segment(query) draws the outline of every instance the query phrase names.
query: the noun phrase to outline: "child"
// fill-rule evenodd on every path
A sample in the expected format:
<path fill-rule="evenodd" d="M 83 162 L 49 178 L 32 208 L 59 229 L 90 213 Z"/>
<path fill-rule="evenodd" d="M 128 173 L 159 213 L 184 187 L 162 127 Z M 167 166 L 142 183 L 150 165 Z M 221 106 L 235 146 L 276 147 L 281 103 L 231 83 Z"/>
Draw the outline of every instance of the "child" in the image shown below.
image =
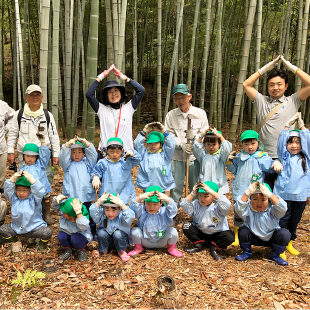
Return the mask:
<path fill-rule="evenodd" d="M 284 215 L 287 209 L 286 202 L 280 197 L 274 195 L 271 190 L 268 184 L 256 181 L 256 182 L 250 184 L 242 196 L 239 196 L 236 202 L 235 209 L 237 213 L 245 222 L 242 227 L 239 228 L 238 235 L 239 233 L 240 246 L 243 251 L 243 253 L 235 257 L 236 260 L 243 261 L 252 256 L 251 245 L 271 247 L 270 258 L 280 265 L 288 265 L 287 261 L 283 259 L 281 253 L 283 253 L 290 239 L 290 234 L 288 230 L 280 227 L 279 225 L 279 221 Z"/>
<path fill-rule="evenodd" d="M 226 177 L 225 170 L 225 166 L 228 156 L 232 150 L 232 145 L 229 141 L 225 140 L 220 131 L 218 131 L 214 128 L 209 128 L 203 132 L 199 135 L 197 140 L 194 141 L 193 149 L 193 153 L 196 158 L 200 164 L 200 172 L 199 179 L 202 181 L 208 180 L 213 182 L 217 184 L 219 188 L 218 193 L 223 194 L 229 193 L 229 186 Z"/>
<path fill-rule="evenodd" d="M 241 139 L 243 149 L 236 157 L 233 151 L 228 157 L 227 168 L 235 177 L 232 181 L 232 191 L 234 202 L 237 200 L 237 197 L 242 196 L 244 192 L 250 183 L 253 175 L 257 175 L 257 181 L 263 181 L 264 172 L 273 172 L 272 169 L 278 173 L 282 171 L 282 165 L 278 160 L 274 161 L 269 157 L 267 153 L 258 149 L 259 135 L 256 131 L 252 130 L 242 132 Z M 242 219 L 234 212 L 235 237 L 235 241 L 232 245 L 236 246 L 239 244 L 238 239 L 238 230 L 242 223 Z"/>
<path fill-rule="evenodd" d="M 86 207 L 88 212 L 91 204 L 91 201 L 96 200 L 96 193 L 91 184 L 91 170 L 96 165 L 97 159 L 97 153 L 95 148 L 92 143 L 88 142 L 87 140 L 76 136 L 75 138 L 70 140 L 63 145 L 59 155 L 59 162 L 63 169 L 64 173 L 62 194 L 70 198 L 78 198 Z M 90 216 L 90 226 L 93 237 L 96 238 L 96 225 Z"/>
<path fill-rule="evenodd" d="M 6 197 L 11 204 L 11 224 L 5 224 L 0 227 L 0 233 L 6 240 L 6 242 L 17 242 L 17 238 L 16 235 L 29 238 L 40 238 L 38 246 L 41 253 L 45 253 L 47 250 L 47 243 L 52 235 L 52 231 L 42 219 L 42 200 L 45 191 L 43 186 L 40 181 L 35 179 L 31 174 L 24 170 L 19 171 L 21 172 L 16 172 L 10 179 L 6 180 L 4 188 L 4 193 Z"/>
<path fill-rule="evenodd" d="M 152 122 L 154 123 L 147 124 L 134 141 L 134 146 L 138 153 L 141 155 L 142 159 L 139 166 L 137 177 L 136 186 L 140 188 L 144 191 L 151 185 L 158 185 L 164 192 L 175 187 L 174 179 L 171 172 L 171 161 L 174 153 L 176 142 L 174 136 L 166 132 L 163 135 L 164 127 L 160 122 Z M 143 145 L 147 133 L 147 148 Z"/>
<path fill-rule="evenodd" d="M 74 198 L 66 199 L 69 198 L 63 195 L 59 195 L 53 198 L 52 207 L 62 215 L 59 221 L 59 232 L 57 236 L 60 243 L 63 247 L 65 251 L 57 258 L 60 260 L 65 260 L 70 258 L 73 253 L 72 247 L 77 250 L 77 256 L 79 261 L 87 261 L 87 253 L 85 249 L 86 245 L 93 240 L 89 224 L 89 214 L 86 208 L 78 198 Z M 67 199 L 66 202 L 62 200 Z"/>
<path fill-rule="evenodd" d="M 193 218 L 193 223 L 184 223 L 182 228 L 185 236 L 193 243 L 193 247 L 186 249 L 187 253 L 192 253 L 202 251 L 204 245 L 210 248 L 210 253 L 214 260 L 220 261 L 223 259 L 217 252 L 218 249 L 226 249 L 234 240 L 234 236 L 233 232 L 229 230 L 227 219 L 231 203 L 224 194 L 219 194 L 219 187 L 215 182 L 209 181 L 204 182 L 198 181 L 195 185 L 192 192 L 185 198 L 181 201 L 180 205 L 184 212 Z M 197 194 L 198 192 L 198 200 L 192 201 Z"/>
<path fill-rule="evenodd" d="M 309 178 L 309 165 L 310 147 L 309 130 L 305 128 L 299 112 L 285 125 L 278 138 L 277 148 L 278 156 L 283 165 L 283 171 L 279 174 L 275 184 L 274 191 L 275 194 L 280 196 L 287 202 L 287 213 L 280 219 L 280 228 L 287 228 L 291 234 L 291 239 L 286 249 L 293 255 L 299 255 L 299 252 L 293 247 L 292 243 L 297 237 L 296 230 L 301 218 L 306 205 L 307 198 L 309 195 L 308 190 L 310 185 Z M 297 121 L 297 128 L 302 129 L 289 131 L 289 127 Z"/>
<path fill-rule="evenodd" d="M 178 238 L 178 232 L 174 227 L 170 227 L 178 210 L 176 204 L 173 199 L 162 193 L 162 189 L 158 186 L 151 186 L 146 189 L 146 193 L 142 194 L 130 203 L 129 207 L 135 211 L 139 226 L 132 229 L 132 239 L 135 244 L 135 248 L 127 254 L 131 256 L 139 254 L 143 251 L 143 247 L 150 248 L 162 248 L 167 245 L 167 252 L 173 256 L 178 257 L 182 257 L 183 253 L 176 249 L 176 245 Z"/>
<path fill-rule="evenodd" d="M 91 215 L 98 224 L 98 236 L 99 252 L 102 254 L 107 254 L 109 249 L 116 249 L 120 258 L 125 262 L 130 261 L 130 256 L 127 254 L 126 249 L 132 242 L 130 237 L 131 229 L 131 225 L 135 217 L 134 212 L 120 199 L 118 194 L 108 194 L 105 192 L 99 199 L 98 201 L 91 206 L 90 211 Z M 103 206 L 103 208 L 99 207 Z"/>
<path fill-rule="evenodd" d="M 103 192 L 114 193 L 119 193 L 121 200 L 126 204 L 136 197 L 135 189 L 133 183 L 131 173 L 131 169 L 139 163 L 141 159 L 140 154 L 135 151 L 128 150 L 122 158 L 124 149 L 123 148 L 123 143 L 121 139 L 116 137 L 108 139 L 107 146 L 107 157 L 104 158 L 98 161 L 92 171 L 91 176 L 93 178 L 92 185 L 95 190 L 99 190 L 100 187 L 99 196 L 102 196 Z"/>

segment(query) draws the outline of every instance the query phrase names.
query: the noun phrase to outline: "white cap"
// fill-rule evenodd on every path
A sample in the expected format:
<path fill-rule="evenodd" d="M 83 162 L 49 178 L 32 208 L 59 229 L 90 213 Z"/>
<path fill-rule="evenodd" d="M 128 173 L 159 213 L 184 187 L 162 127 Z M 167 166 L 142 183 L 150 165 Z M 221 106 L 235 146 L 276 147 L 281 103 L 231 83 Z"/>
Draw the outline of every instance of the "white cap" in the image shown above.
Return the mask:
<path fill-rule="evenodd" d="M 41 90 L 40 86 L 33 84 L 29 86 L 28 87 L 26 90 L 25 95 L 27 95 L 31 94 L 31 93 L 36 91 L 41 93 L 42 95 L 42 88 Z"/>

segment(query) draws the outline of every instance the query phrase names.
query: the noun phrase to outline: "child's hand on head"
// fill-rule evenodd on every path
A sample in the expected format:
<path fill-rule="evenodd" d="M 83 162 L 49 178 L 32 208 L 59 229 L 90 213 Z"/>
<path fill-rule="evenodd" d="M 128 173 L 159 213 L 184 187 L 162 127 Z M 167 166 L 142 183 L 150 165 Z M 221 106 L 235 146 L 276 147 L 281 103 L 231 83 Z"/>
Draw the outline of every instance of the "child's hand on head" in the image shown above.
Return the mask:
<path fill-rule="evenodd" d="M 209 130 L 210 132 L 210 128 L 208 126 L 208 128 L 200 132 L 200 137 L 203 139 L 206 135 Z"/>
<path fill-rule="evenodd" d="M 297 121 L 299 113 L 298 112 L 285 124 L 286 125 L 284 126 L 289 128 Z"/>
<path fill-rule="evenodd" d="M 76 143 L 77 139 L 76 141 L 76 138 L 72 138 L 74 139 L 70 139 L 67 143 L 66 141 L 65 147 L 69 148 Z"/>
<path fill-rule="evenodd" d="M 305 126 L 304 122 L 301 117 L 301 112 L 298 112 L 297 124 L 297 128 L 300 129 L 304 126 Z"/>
<path fill-rule="evenodd" d="M 165 202 L 169 203 L 171 202 L 171 198 L 165 194 L 163 193 L 158 192 L 160 191 L 155 191 L 155 193 L 156 197 L 157 197 L 161 200 Z"/>
<path fill-rule="evenodd" d="M 202 182 L 201 182 L 199 186 L 201 189 L 202 189 L 208 194 L 212 195 L 214 191 L 215 190 L 212 190 L 209 186 Z"/>
<path fill-rule="evenodd" d="M 97 202 L 98 206 L 99 206 L 105 202 L 109 197 L 110 194 L 105 191 L 103 195 L 99 198 Z"/>
<path fill-rule="evenodd" d="M 32 184 L 34 184 L 36 181 L 34 177 L 28 172 L 26 170 L 22 170 L 23 172 L 23 176 Z"/>
<path fill-rule="evenodd" d="M 69 198 L 67 197 L 69 196 L 65 196 L 61 194 L 55 197 L 55 202 L 56 200 L 57 204 L 60 204 L 62 200 Z"/>
<path fill-rule="evenodd" d="M 14 174 L 10 179 L 11 183 L 15 183 L 19 177 L 20 178 L 23 174 L 23 171 L 25 170 L 21 170 L 21 171 L 14 173 Z"/>
<path fill-rule="evenodd" d="M 82 214 L 82 203 L 78 198 L 74 198 L 71 203 L 71 207 L 72 205 L 74 212 L 75 210 L 76 215 Z"/>
<path fill-rule="evenodd" d="M 272 195 L 272 193 L 266 185 L 260 182 L 259 181 L 259 185 L 258 186 L 260 191 L 265 197 L 270 198 Z"/>
<path fill-rule="evenodd" d="M 75 139 L 86 146 L 87 148 L 91 146 L 91 143 L 87 140 L 83 138 L 81 138 L 77 136 L 75 136 Z"/>
<path fill-rule="evenodd" d="M 201 181 L 198 181 L 194 186 L 191 193 L 192 196 L 196 196 L 201 185 Z"/>
<path fill-rule="evenodd" d="M 150 198 L 152 195 L 153 197 L 155 193 L 153 190 L 152 192 L 148 192 L 140 195 L 139 198 L 140 200 L 144 200 Z"/>
<path fill-rule="evenodd" d="M 259 182 L 257 181 L 253 183 L 250 183 L 249 187 L 246 189 L 245 194 L 249 197 L 255 193 L 259 185 Z"/>
<path fill-rule="evenodd" d="M 109 196 L 111 202 L 121 207 L 125 204 L 124 203 L 119 197 L 119 194 L 116 195 L 118 196 L 115 196 L 111 194 Z"/>

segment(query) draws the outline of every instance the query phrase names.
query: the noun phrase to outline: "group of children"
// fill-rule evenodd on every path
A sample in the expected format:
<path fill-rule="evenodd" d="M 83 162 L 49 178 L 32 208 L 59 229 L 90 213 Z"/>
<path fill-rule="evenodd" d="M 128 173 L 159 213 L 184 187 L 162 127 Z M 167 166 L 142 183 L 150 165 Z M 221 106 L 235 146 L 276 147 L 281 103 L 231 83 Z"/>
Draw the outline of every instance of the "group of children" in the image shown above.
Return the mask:
<path fill-rule="evenodd" d="M 304 210 L 310 186 L 308 169 L 309 161 L 309 131 L 305 127 L 298 112 L 284 128 L 280 135 L 277 147 L 279 160 L 273 161 L 260 145 L 258 133 L 252 130 L 245 131 L 241 136 L 243 150 L 237 155 L 232 150 L 232 145 L 214 128 L 209 128 L 193 139 L 193 152 L 200 164 L 199 180 L 195 185 L 191 193 L 180 202 L 180 206 L 186 214 L 192 217 L 192 222 L 184 223 L 182 228 L 184 235 L 194 244 L 185 251 L 192 253 L 203 250 L 204 246 L 210 248 L 210 254 L 216 260 L 223 260 L 218 251 L 238 242 L 244 253 L 236 256 L 236 260 L 243 261 L 252 255 L 251 245 L 272 247 L 270 258 L 281 265 L 286 265 L 285 248 L 292 254 L 298 255 L 291 242 L 297 238 L 296 229 Z M 92 143 L 77 136 L 63 145 L 59 157 L 64 173 L 62 194 L 54 197 L 52 207 L 60 213 L 58 240 L 65 250 L 58 259 L 68 259 L 76 249 L 79 261 L 87 260 L 85 246 L 93 240 L 98 241 L 100 255 L 106 255 L 110 249 L 116 249 L 122 261 L 129 261 L 131 256 L 140 254 L 146 248 L 162 248 L 167 246 L 167 252 L 176 257 L 182 257 L 183 253 L 177 250 L 178 233 L 172 224 L 178 210 L 177 203 L 164 193 L 175 187 L 170 164 L 176 144 L 174 136 L 164 131 L 164 126 L 156 121 L 145 126 L 134 142 L 135 149 L 124 152 L 123 141 L 115 136 L 107 141 L 106 156 L 97 162 L 97 153 Z M 0 235 L 4 242 L 15 242 L 17 235 L 32 238 L 39 238 L 39 248 L 42 252 L 46 251 L 46 245 L 52 234 L 42 218 L 42 197 L 52 191 L 45 175 L 45 168 L 50 155 L 45 143 L 45 135 L 37 134 L 41 143 L 40 148 L 33 144 L 26 144 L 23 151 L 24 165 L 5 184 L 5 195 L 11 204 L 11 224 L 2 224 L 7 210 L 1 203 L 0 216 Z M 235 234 L 229 229 L 227 218 L 231 204 L 225 195 L 230 191 L 225 172 L 225 167 L 235 175 L 232 184 L 235 218 Z M 264 173 L 272 171 L 279 173 L 273 192 L 269 186 L 264 183 Z M 139 164 L 136 186 L 144 190 L 142 194 L 137 198 L 130 170 Z M 137 227 L 131 229 L 134 218 L 137 218 Z M 298 129 L 288 130 L 296 121 Z M 127 253 L 126 249 L 134 243 L 134 249 Z M 99 189 L 99 198 L 94 204 L 96 193 Z"/>

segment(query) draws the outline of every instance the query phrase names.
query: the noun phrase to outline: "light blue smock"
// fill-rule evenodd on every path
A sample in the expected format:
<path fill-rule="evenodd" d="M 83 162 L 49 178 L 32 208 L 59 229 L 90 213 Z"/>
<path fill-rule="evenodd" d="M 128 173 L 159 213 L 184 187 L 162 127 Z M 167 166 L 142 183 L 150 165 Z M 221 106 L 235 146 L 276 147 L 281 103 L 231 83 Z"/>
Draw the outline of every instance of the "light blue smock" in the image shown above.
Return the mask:
<path fill-rule="evenodd" d="M 274 173 L 274 171 L 271 167 L 274 161 L 269 157 L 267 153 L 262 151 L 257 151 L 253 154 L 248 154 L 243 150 L 235 157 L 230 165 L 227 165 L 228 170 L 236 177 L 232 181 L 232 189 L 233 199 L 236 200 L 238 196 L 242 196 L 243 194 L 250 184 L 251 180 L 253 174 L 258 174 L 259 178 L 258 179 L 259 182 L 263 182 L 264 178 L 264 172 Z"/>
<path fill-rule="evenodd" d="M 116 229 L 120 230 L 124 232 L 128 235 L 130 245 L 132 245 L 131 234 L 131 225 L 132 223 L 135 218 L 135 213 L 127 206 L 125 210 L 121 210 L 118 216 L 111 220 L 105 216 L 103 206 L 97 207 L 96 203 L 93 203 L 90 207 L 90 215 L 94 222 L 98 224 L 98 230 L 100 229 L 104 229 L 109 235 L 113 234 Z M 105 228 L 103 222 L 105 218 L 107 221 L 107 227 Z"/>
<path fill-rule="evenodd" d="M 132 200 L 129 206 L 135 213 L 135 215 L 138 220 L 138 227 L 142 230 L 143 234 L 143 238 L 152 243 L 156 243 L 161 238 L 158 238 L 157 234 L 160 230 L 165 232 L 168 227 L 172 225 L 173 219 L 177 214 L 178 209 L 176 204 L 172 198 L 171 202 L 165 206 L 162 206 L 157 214 L 151 214 L 147 212 L 143 203 L 139 203 L 134 200 Z"/>
<path fill-rule="evenodd" d="M 44 187 L 45 192 L 44 195 L 45 195 L 52 192 L 53 191 L 47 177 L 46 170 L 46 168 L 50 159 L 51 154 L 50 151 L 46 145 L 44 146 L 41 145 L 39 149 L 39 157 L 33 165 L 25 165 L 21 167 L 20 167 L 18 171 L 20 171 L 23 169 L 31 174 L 35 179 L 35 180 L 39 180 Z"/>
<path fill-rule="evenodd" d="M 29 196 L 23 200 L 17 197 L 16 192 L 15 183 L 11 183 L 10 179 L 5 181 L 4 188 L 4 193 L 6 197 L 11 204 L 11 228 L 18 234 L 24 234 L 32 231 L 37 229 L 42 226 L 47 226 L 46 222 L 42 219 L 42 201 L 45 191 L 44 187 L 38 179 L 34 184 L 30 186 L 31 191 Z"/>
<path fill-rule="evenodd" d="M 142 157 L 137 175 L 136 186 L 144 190 L 144 191 L 150 186 L 159 186 L 162 190 L 164 192 L 173 188 L 175 188 L 175 184 L 174 179 L 172 175 L 171 168 L 171 161 L 174 153 L 176 142 L 174 136 L 166 132 L 165 137 L 165 141 L 162 148 L 162 152 L 156 153 L 150 153 L 144 145 L 145 137 L 140 134 L 139 133 L 134 142 L 134 146 L 136 150 Z"/>
<path fill-rule="evenodd" d="M 62 194 L 71 198 L 79 198 L 83 203 L 86 202 L 92 201 L 96 199 L 96 191 L 92 188 L 91 179 L 91 174 L 92 168 L 96 165 L 97 159 L 97 152 L 92 143 L 90 147 L 85 148 L 85 156 L 81 161 L 77 162 L 71 159 L 71 149 L 67 147 L 63 144 L 62 148 L 59 155 L 59 162 L 62 167 L 64 172 L 63 185 L 63 189 Z"/>
<path fill-rule="evenodd" d="M 310 143 L 309 130 L 305 129 L 300 131 L 301 151 L 305 155 L 306 161 L 306 172 L 305 174 L 302 168 L 302 158 L 298 154 L 294 155 L 287 151 L 287 142 L 289 138 L 289 130 L 282 130 L 279 136 L 277 144 L 277 149 L 278 157 L 281 162 L 283 166 L 283 170 L 278 176 L 274 188 L 274 194 L 279 196 L 285 200 L 296 201 L 306 201 L 309 196 L 309 189 L 310 185 L 309 178 L 309 169 Z"/>
<path fill-rule="evenodd" d="M 84 215 L 80 218 L 76 218 L 76 222 L 72 222 L 68 219 L 64 218 L 63 213 L 60 209 L 59 206 L 56 201 L 56 197 L 54 197 L 52 202 L 52 206 L 55 210 L 61 214 L 61 218 L 59 220 L 59 231 L 65 232 L 67 234 L 71 236 L 72 235 L 76 233 L 80 233 L 81 234 L 86 238 L 88 242 L 92 242 L 93 238 L 90 228 L 89 224 L 89 220 Z M 62 203 L 66 201 L 66 199 L 65 199 L 60 202 Z"/>
<path fill-rule="evenodd" d="M 91 179 L 95 175 L 97 175 L 101 181 L 101 187 L 99 192 L 99 196 L 102 196 L 105 191 L 108 193 L 115 193 L 120 195 L 120 199 L 126 204 L 131 200 L 135 198 L 136 195 L 131 173 L 131 169 L 137 165 L 138 165 L 141 160 L 141 155 L 137 152 L 133 150 L 135 157 L 128 157 L 126 161 L 125 161 L 123 156 L 118 162 L 112 162 L 106 158 L 100 159 L 92 170 L 91 175 Z"/>
<path fill-rule="evenodd" d="M 206 150 L 204 144 L 199 142 L 195 139 L 193 147 L 193 153 L 196 158 L 200 163 L 200 167 L 199 180 L 204 181 L 211 181 L 217 184 L 219 188 L 218 194 L 224 194 L 229 193 L 229 187 L 226 176 L 225 171 L 225 167 L 228 155 L 232 152 L 232 144 L 226 140 L 221 143 L 220 148 L 215 154 L 209 154 Z"/>
<path fill-rule="evenodd" d="M 244 203 L 241 199 L 241 196 L 239 196 L 236 201 L 235 206 L 235 211 L 244 221 L 243 225 L 250 229 L 252 233 L 264 241 L 269 241 L 273 234 L 275 229 L 280 229 L 279 221 L 285 214 L 287 210 L 287 204 L 282 198 L 277 196 L 279 198 L 279 202 L 276 206 L 270 203 L 265 211 L 258 212 L 253 210 L 250 204 L 250 200 Z"/>
<path fill-rule="evenodd" d="M 186 214 L 190 216 L 193 220 L 192 224 L 194 225 L 205 234 L 213 234 L 218 232 L 225 231 L 229 230 L 229 228 L 226 215 L 228 215 L 231 203 L 228 198 L 224 195 L 220 195 L 219 199 L 214 201 L 210 206 L 202 206 L 198 199 L 190 202 L 183 198 L 180 204 L 181 207 Z"/>

